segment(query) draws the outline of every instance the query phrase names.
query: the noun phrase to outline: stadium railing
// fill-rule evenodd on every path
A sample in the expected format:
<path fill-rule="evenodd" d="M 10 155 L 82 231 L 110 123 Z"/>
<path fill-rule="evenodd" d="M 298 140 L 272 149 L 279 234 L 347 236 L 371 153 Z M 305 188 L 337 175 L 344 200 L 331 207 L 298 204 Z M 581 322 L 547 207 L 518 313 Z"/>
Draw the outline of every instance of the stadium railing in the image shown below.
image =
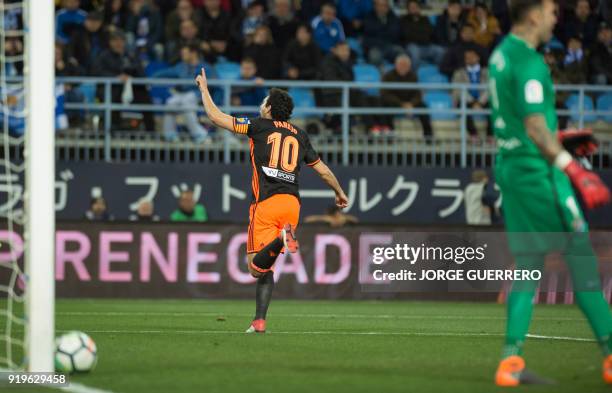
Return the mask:
<path fill-rule="evenodd" d="M 339 115 L 341 120 L 341 135 L 323 133 L 312 137 L 323 157 L 332 164 L 341 165 L 367 164 L 372 165 L 411 165 L 453 167 L 488 167 L 493 166 L 496 148 L 492 141 L 474 140 L 467 133 L 467 116 L 474 115 L 483 118 L 491 112 L 487 109 L 469 109 L 467 103 L 468 93 L 476 87 L 468 84 L 299 81 L 265 81 L 261 87 L 305 88 L 310 89 L 333 89 L 341 93 L 341 105 L 337 107 L 295 107 L 300 118 L 316 118 L 328 114 Z M 228 133 L 218 133 L 204 143 L 196 144 L 188 140 L 166 141 L 161 134 L 154 132 L 118 131 L 111 128 L 112 111 L 133 112 L 153 111 L 158 114 L 193 110 L 202 113 L 202 106 L 174 108 L 163 104 L 127 104 L 112 102 L 111 92 L 114 85 L 124 85 L 118 78 L 77 77 L 57 78 L 57 82 L 74 86 L 89 86 L 89 90 L 101 92 L 102 101 L 65 103 L 66 111 L 84 111 L 102 121 L 94 121 L 94 132 L 60 133 L 57 139 L 58 157 L 64 160 L 77 161 L 149 162 L 154 161 L 181 162 L 242 162 L 248 160 L 248 144 Z M 400 107 L 350 107 L 349 102 L 351 88 L 366 91 L 385 89 L 418 89 L 424 94 L 431 92 L 459 93 L 460 98 L 457 106 L 413 108 L 409 115 L 429 114 L 433 117 L 452 118 L 450 128 L 458 127 L 458 132 L 451 132 L 450 136 L 428 140 L 420 135 L 420 125 L 418 134 L 396 133 L 386 136 L 373 136 L 365 132 L 359 132 L 351 125 L 351 116 L 370 114 L 407 117 L 407 111 Z M 558 109 L 558 115 L 571 117 L 573 126 L 583 127 L 587 120 L 599 119 L 603 121 L 605 132 L 600 135 L 601 144 L 598 153 L 592 158 L 595 168 L 610 167 L 612 154 L 612 109 L 602 110 L 592 105 L 591 95 L 612 95 L 612 87 L 592 85 L 557 85 L 556 90 L 573 93 L 573 109 Z M 255 87 L 251 81 L 210 79 L 208 85 L 221 91 L 219 106 L 224 112 L 237 114 L 258 113 L 259 106 L 231 106 L 232 87 Z M 193 86 L 193 80 L 132 78 L 132 84 L 153 87 Z M 487 85 L 479 85 L 476 89 L 485 90 Z M 101 122 L 103 129 L 96 129 Z"/>

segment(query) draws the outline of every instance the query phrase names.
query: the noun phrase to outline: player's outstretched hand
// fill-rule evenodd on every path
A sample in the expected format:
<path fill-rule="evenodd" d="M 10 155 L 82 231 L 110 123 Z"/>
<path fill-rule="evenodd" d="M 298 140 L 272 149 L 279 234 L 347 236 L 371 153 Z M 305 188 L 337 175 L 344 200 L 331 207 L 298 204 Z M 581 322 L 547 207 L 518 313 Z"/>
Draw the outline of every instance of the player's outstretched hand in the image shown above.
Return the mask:
<path fill-rule="evenodd" d="M 579 192 L 587 208 L 592 209 L 606 204 L 610 202 L 610 192 L 606 185 L 601 181 L 600 177 L 596 174 L 583 168 L 577 161 L 573 160 L 565 167 L 565 172 L 568 176 L 573 184 Z"/>
<path fill-rule="evenodd" d="M 201 72 L 196 78 L 196 84 L 197 84 L 200 91 L 205 91 L 203 90 L 207 89 L 207 80 L 205 70 L 202 66 L 201 71 Z"/>
<path fill-rule="evenodd" d="M 335 199 L 336 205 L 340 208 L 346 208 L 348 205 L 348 197 L 342 192 L 343 193 L 336 194 L 336 198 Z"/>
<path fill-rule="evenodd" d="M 598 147 L 598 142 L 590 128 L 583 129 L 574 129 L 558 130 L 557 135 L 558 139 L 564 147 L 567 150 L 574 156 L 582 157 L 590 155 L 596 152 Z"/>

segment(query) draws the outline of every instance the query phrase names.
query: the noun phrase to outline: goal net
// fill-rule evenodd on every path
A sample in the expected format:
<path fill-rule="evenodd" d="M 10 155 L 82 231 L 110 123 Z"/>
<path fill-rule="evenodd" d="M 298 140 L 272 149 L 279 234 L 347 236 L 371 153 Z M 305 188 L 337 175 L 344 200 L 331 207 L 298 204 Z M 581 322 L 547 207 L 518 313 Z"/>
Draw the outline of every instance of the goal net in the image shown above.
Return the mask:
<path fill-rule="evenodd" d="M 54 303 L 54 135 L 54 6 L 54 0 L 0 0 L 0 125 L 2 129 L 0 156 L 0 369 L 35 371 L 53 371 Z"/>

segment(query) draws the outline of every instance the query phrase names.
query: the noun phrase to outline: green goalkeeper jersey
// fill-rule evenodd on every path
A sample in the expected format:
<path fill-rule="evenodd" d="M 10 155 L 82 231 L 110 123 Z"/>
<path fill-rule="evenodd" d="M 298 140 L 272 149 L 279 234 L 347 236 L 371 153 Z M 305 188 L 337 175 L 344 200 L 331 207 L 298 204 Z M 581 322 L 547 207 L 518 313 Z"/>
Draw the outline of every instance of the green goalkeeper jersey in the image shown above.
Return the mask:
<path fill-rule="evenodd" d="M 503 157 L 519 156 L 524 157 L 528 156 L 545 161 L 543 156 L 527 134 L 524 124 L 524 119 L 529 115 L 540 114 L 545 117 L 548 128 L 556 133 L 557 125 L 557 118 L 555 108 L 555 95 L 549 68 L 545 63 L 542 55 L 520 38 L 513 34 L 509 34 L 492 53 L 489 62 L 489 85 L 492 114 L 492 122 L 498 146 L 498 157 L 503 161 Z"/>

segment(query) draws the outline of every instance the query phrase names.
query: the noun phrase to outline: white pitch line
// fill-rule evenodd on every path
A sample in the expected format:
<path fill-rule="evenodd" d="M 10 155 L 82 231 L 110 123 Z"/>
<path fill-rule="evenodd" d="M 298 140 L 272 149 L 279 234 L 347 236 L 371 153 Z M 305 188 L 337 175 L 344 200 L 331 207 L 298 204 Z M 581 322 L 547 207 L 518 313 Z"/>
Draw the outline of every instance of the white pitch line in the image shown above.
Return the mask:
<path fill-rule="evenodd" d="M 404 315 L 382 314 L 287 314 L 269 313 L 275 317 L 308 318 L 336 318 L 340 319 L 344 318 L 357 319 L 422 319 L 445 320 L 506 320 L 506 316 L 481 316 L 451 315 Z M 235 317 L 249 317 L 253 314 L 243 313 L 232 313 L 228 314 L 208 312 L 106 312 L 82 312 L 78 311 L 72 312 L 56 312 L 56 315 L 71 316 L 159 316 L 186 317 L 204 317 L 211 316 L 215 317 L 222 316 L 226 317 L 230 316 Z M 582 321 L 585 319 L 580 317 L 575 318 L 571 317 L 535 317 L 531 320 L 564 321 Z"/>
<path fill-rule="evenodd" d="M 265 334 L 296 335 L 319 335 L 372 336 L 414 336 L 437 337 L 505 337 L 504 333 L 491 333 L 439 332 L 381 332 L 377 331 L 363 332 L 333 331 L 271 331 Z M 197 334 L 206 335 L 222 334 L 235 335 L 246 334 L 242 331 L 222 330 L 88 330 L 88 333 L 95 334 L 176 334 L 193 335 Z M 570 341 L 583 342 L 594 342 L 595 340 L 587 338 L 578 337 L 554 336 L 527 334 L 529 338 L 548 340 Z"/>
<path fill-rule="evenodd" d="M 84 385 L 79 383 L 70 382 L 69 386 L 60 388 L 62 390 L 67 392 L 80 393 L 114 393 L 113 391 L 102 389 Z"/>

